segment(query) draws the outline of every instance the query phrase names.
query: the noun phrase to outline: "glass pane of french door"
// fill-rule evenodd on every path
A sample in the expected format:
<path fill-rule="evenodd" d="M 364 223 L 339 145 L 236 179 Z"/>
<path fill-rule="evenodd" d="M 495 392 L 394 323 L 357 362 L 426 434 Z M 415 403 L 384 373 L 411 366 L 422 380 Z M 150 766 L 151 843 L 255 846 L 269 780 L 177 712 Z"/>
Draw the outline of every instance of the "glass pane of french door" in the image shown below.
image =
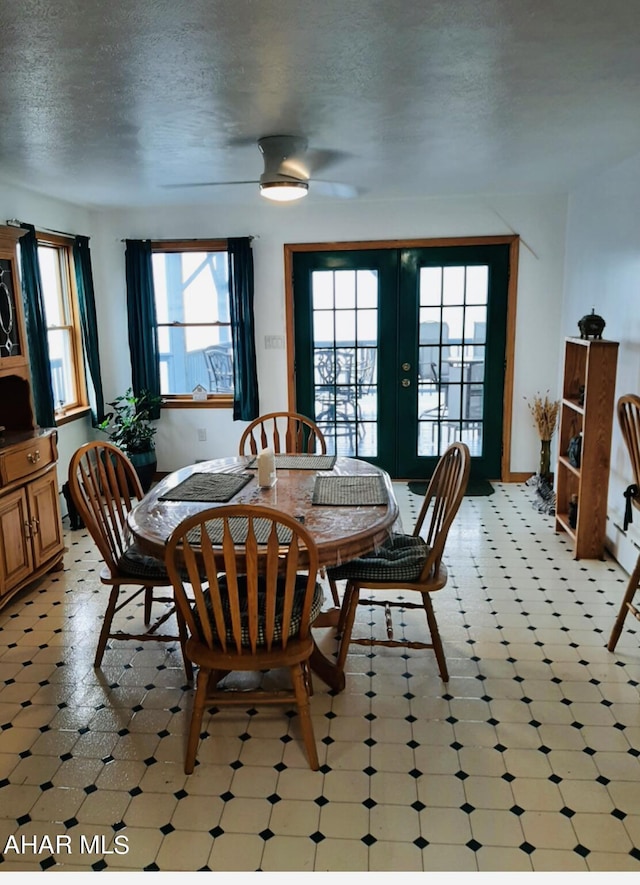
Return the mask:
<path fill-rule="evenodd" d="M 419 273 L 419 321 L 417 414 L 418 428 L 417 455 L 431 457 L 441 455 L 454 438 L 467 444 L 473 457 L 480 455 L 483 448 L 484 424 L 485 360 L 489 270 L 487 265 L 421 267 Z"/>
<path fill-rule="evenodd" d="M 315 419 L 324 434 L 329 452 L 342 455 L 375 458 L 378 453 L 377 423 L 378 417 L 377 351 L 378 343 L 378 274 L 376 270 L 333 269 L 311 271 L 311 292 L 313 316 L 312 339 L 314 403 Z"/>

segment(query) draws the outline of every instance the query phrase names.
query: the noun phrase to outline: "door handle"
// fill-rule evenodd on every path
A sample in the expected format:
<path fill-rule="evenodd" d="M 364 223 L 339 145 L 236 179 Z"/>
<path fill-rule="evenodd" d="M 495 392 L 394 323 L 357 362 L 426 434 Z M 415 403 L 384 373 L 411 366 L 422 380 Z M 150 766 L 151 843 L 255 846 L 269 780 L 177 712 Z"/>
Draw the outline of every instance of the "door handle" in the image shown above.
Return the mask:
<path fill-rule="evenodd" d="M 411 369 L 411 365 L 407 362 L 403 362 L 401 366 L 402 371 L 407 372 Z"/>
<path fill-rule="evenodd" d="M 410 379 L 404 377 L 401 381 L 401 385 L 405 388 L 409 387 L 411 383 Z"/>

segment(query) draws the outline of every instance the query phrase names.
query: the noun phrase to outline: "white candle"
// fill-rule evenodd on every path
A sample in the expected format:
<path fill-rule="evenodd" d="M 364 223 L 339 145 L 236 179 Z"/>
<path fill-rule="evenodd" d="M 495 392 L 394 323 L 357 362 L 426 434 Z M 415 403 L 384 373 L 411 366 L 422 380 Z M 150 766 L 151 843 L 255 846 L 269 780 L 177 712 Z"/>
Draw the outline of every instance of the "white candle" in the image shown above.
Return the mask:
<path fill-rule="evenodd" d="M 258 485 L 262 487 L 271 487 L 275 481 L 275 456 L 273 451 L 269 448 L 261 451 L 257 457 L 258 481 Z"/>

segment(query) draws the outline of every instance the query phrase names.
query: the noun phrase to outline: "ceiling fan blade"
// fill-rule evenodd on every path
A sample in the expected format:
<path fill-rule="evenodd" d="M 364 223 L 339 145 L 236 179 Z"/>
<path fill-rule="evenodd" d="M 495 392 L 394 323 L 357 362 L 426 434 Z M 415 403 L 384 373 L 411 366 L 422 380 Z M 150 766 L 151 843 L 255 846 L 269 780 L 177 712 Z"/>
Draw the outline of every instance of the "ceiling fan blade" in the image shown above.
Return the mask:
<path fill-rule="evenodd" d="M 337 150 L 325 149 L 309 149 L 306 154 L 305 158 L 311 175 L 315 175 L 328 169 L 353 156 L 347 152 Z"/>
<path fill-rule="evenodd" d="M 345 199 L 352 199 L 358 196 L 360 192 L 359 189 L 354 186 L 343 183 L 312 179 L 311 184 L 311 188 L 316 192 L 324 196 Z"/>
<path fill-rule="evenodd" d="M 239 181 L 229 181 L 207 182 L 192 182 L 172 184 L 164 184 L 160 187 L 167 189 L 193 188 L 200 187 L 210 187 L 236 185 L 259 184 L 259 180 L 243 180 Z"/>

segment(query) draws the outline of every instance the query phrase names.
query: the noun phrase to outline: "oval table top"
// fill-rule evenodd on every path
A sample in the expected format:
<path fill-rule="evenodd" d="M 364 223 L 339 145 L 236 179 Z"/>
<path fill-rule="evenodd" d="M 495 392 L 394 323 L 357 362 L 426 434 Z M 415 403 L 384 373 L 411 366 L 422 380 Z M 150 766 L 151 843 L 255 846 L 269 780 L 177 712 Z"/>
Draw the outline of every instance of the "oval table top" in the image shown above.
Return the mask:
<path fill-rule="evenodd" d="M 128 522 L 130 529 L 141 548 L 152 555 L 163 559 L 165 546 L 173 530 L 185 518 L 208 508 L 224 505 L 202 501 L 169 501 L 160 499 L 194 473 L 234 472 L 251 475 L 251 480 L 226 503 L 261 505 L 274 507 L 299 519 L 311 533 L 317 545 L 320 566 L 335 566 L 373 550 L 386 540 L 398 518 L 398 508 L 390 478 L 386 472 L 364 461 L 337 456 L 333 470 L 293 469 L 277 468 L 277 483 L 271 488 L 260 488 L 257 483 L 257 470 L 247 468 L 253 457 L 237 456 L 197 463 L 177 470 L 160 481 L 129 514 Z M 382 505 L 320 505 L 311 503 L 317 474 L 357 476 L 378 474 L 382 477 L 387 494 L 387 503 Z"/>

